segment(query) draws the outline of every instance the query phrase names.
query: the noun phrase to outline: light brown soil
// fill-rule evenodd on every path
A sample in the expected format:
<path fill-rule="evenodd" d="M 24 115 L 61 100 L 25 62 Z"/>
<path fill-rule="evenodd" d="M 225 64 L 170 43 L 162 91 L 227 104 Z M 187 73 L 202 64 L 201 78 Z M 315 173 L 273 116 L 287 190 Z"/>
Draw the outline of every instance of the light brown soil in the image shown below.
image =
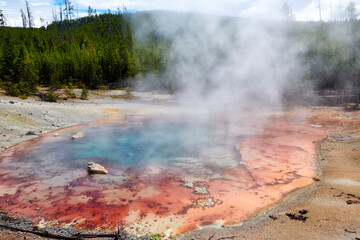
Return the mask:
<path fill-rule="evenodd" d="M 2 228 L 0 228 L 0 239 L 7 240 L 20 240 L 24 239 L 29 240 L 48 239 L 49 238 L 46 238 L 40 237 L 36 235 L 27 233 L 17 232 L 10 230 Z"/>

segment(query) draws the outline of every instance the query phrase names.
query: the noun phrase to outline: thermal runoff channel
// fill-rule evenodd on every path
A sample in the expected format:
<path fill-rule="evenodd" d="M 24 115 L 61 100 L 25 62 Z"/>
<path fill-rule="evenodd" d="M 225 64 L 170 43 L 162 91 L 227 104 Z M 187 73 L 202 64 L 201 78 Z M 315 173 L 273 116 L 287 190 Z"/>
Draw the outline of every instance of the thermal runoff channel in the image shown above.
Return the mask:
<path fill-rule="evenodd" d="M 256 117 L 266 119 L 261 128 L 252 120 L 254 116 L 246 115 L 238 118 L 237 128 L 219 116 L 211 116 L 212 121 L 180 116 L 125 117 L 117 120 L 104 120 L 60 130 L 17 145 L 2 153 L 0 166 L 2 170 L 0 177 L 2 191 L 0 209 L 12 215 L 26 217 L 35 222 L 50 226 L 60 226 L 88 230 L 115 230 L 119 226 L 129 233 L 139 235 L 158 233 L 173 235 L 183 233 L 201 226 L 216 224 L 225 225 L 237 224 L 256 215 L 260 211 L 280 200 L 283 195 L 311 183 L 316 173 L 316 165 L 314 160 L 316 141 L 324 137 L 324 130 L 316 125 L 322 123 L 315 119 L 316 113 L 309 111 L 288 111 L 290 112 L 262 113 Z M 89 174 L 87 170 L 87 162 L 95 162 L 104 166 L 110 172 L 107 174 Z M 74 139 L 73 135 L 82 136 Z"/>

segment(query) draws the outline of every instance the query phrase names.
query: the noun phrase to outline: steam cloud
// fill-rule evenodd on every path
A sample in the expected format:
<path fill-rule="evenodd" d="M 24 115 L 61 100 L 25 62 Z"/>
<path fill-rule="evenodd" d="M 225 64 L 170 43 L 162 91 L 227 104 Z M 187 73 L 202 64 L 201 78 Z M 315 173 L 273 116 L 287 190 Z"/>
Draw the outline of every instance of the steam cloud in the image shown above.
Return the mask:
<path fill-rule="evenodd" d="M 302 70 L 298 68 L 298 54 L 303 49 L 301 45 L 289 41 L 287 24 L 283 22 L 267 22 L 209 15 L 201 15 L 161 13 L 151 14 L 152 18 L 149 24 L 140 29 L 138 33 L 141 37 L 141 31 L 156 31 L 167 39 L 172 39 L 171 48 L 169 59 L 170 65 L 167 70 L 166 77 L 177 84 L 178 90 L 177 94 L 181 103 L 195 105 L 200 109 L 215 110 L 219 109 L 236 110 L 243 110 L 255 107 L 272 107 L 281 108 L 281 102 L 284 90 L 289 85 L 293 84 L 302 77 Z"/>
<path fill-rule="evenodd" d="M 310 42 L 317 38 L 307 41 L 298 36 L 290 35 L 300 33 L 301 25 L 283 21 L 273 22 L 208 15 L 160 12 L 148 13 L 148 21 L 137 28 L 137 35 L 140 39 L 150 33 L 154 32 L 166 39 L 170 39 L 170 52 L 168 56 L 168 66 L 163 76 L 151 75 L 145 76 L 145 81 L 140 81 L 139 88 L 145 88 L 142 84 L 152 82 L 156 85 L 159 81 L 175 83 L 177 89 L 176 96 L 181 108 L 177 117 L 182 121 L 195 121 L 212 122 L 218 120 L 222 121 L 222 126 L 228 134 L 228 147 L 235 143 L 239 136 L 261 134 L 267 121 L 269 115 L 258 110 L 282 110 L 285 93 L 288 97 L 295 99 L 311 88 L 304 85 L 305 74 L 309 72 L 303 61 L 304 54 L 308 49 Z M 293 121 L 294 126 L 299 121 L 304 121 L 306 116 L 298 116 Z M 323 33 L 333 40 L 339 37 L 328 31 Z M 316 26 L 305 31 L 317 31 Z M 299 28 L 291 33 L 294 26 Z M 341 30 L 347 33 L 347 28 Z"/>

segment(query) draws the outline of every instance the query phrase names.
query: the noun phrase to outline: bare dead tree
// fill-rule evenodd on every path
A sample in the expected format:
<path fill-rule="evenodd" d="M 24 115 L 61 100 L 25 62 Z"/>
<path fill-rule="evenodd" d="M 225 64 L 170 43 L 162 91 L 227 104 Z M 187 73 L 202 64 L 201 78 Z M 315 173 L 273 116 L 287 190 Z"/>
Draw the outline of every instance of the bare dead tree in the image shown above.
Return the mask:
<path fill-rule="evenodd" d="M 45 25 L 45 21 L 43 17 L 40 17 L 41 26 L 44 26 Z"/>
<path fill-rule="evenodd" d="M 50 26 L 52 27 L 54 31 L 52 36 L 52 40 L 53 42 L 56 38 L 57 32 L 57 28 L 58 16 L 56 10 L 57 9 L 53 7 L 52 10 L 52 19 L 53 17 L 52 22 L 53 24 Z"/>
<path fill-rule="evenodd" d="M 339 21 L 342 21 L 342 8 L 341 1 L 339 0 L 338 4 L 339 12 Z"/>
<path fill-rule="evenodd" d="M 307 6 L 307 22 L 309 22 L 309 6 Z"/>
<path fill-rule="evenodd" d="M 52 8 L 52 13 L 53 21 L 54 23 L 58 22 L 58 18 L 57 13 L 55 8 Z"/>
<path fill-rule="evenodd" d="M 354 108 L 358 107 L 360 103 L 360 81 L 358 64 L 359 60 L 356 37 L 357 35 L 357 31 L 356 24 L 359 14 L 355 4 L 352 0 L 348 5 L 346 9 L 347 19 L 351 26 L 352 44 L 352 49 L 351 49 L 353 56 L 353 72 L 352 81 L 354 82 L 356 95 L 356 105 Z"/>
<path fill-rule="evenodd" d="M 70 0 L 64 0 L 65 10 L 64 8 L 65 15 L 67 26 L 68 31 L 69 43 L 71 43 L 71 35 L 70 31 L 71 25 L 72 16 L 74 8 L 75 7 L 71 4 Z"/>
<path fill-rule="evenodd" d="M 330 0 L 331 16 L 331 22 L 333 19 L 333 13 L 332 0 Z"/>
<path fill-rule="evenodd" d="M 127 23 L 127 9 L 125 5 L 124 0 L 123 1 L 123 7 L 122 11 L 123 17 L 122 27 L 121 31 L 122 39 L 123 43 L 125 40 L 125 26 Z"/>
<path fill-rule="evenodd" d="M 318 5 L 319 13 L 319 17 L 320 21 L 322 21 L 322 17 L 321 4 L 321 0 L 318 0 Z"/>
<path fill-rule="evenodd" d="M 62 43 L 64 42 L 63 26 L 63 10 L 61 4 L 59 7 L 60 20 L 61 26 L 60 25 L 61 29 Z"/>
<path fill-rule="evenodd" d="M 26 7 L 27 13 L 28 26 L 30 30 L 30 35 L 32 43 L 33 44 L 34 44 L 32 32 L 32 28 L 34 24 L 33 22 L 33 18 L 30 8 L 28 0 L 25 0 Z"/>
<path fill-rule="evenodd" d="M 27 26 L 27 19 L 26 15 L 22 9 L 20 9 L 21 16 L 22 20 L 23 28 L 25 29 Z"/>

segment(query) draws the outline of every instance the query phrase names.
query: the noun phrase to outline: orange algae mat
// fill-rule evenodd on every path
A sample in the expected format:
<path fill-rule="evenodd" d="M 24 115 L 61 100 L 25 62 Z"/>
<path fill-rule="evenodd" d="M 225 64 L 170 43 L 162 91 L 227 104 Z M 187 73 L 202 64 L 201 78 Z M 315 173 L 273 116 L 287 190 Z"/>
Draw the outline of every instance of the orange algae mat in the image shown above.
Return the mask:
<path fill-rule="evenodd" d="M 345 113 L 327 110 L 301 110 L 278 113 L 266 116 L 261 124 L 251 124 L 254 116 L 238 117 L 239 121 L 251 123 L 243 127 L 234 128 L 235 139 L 231 150 L 233 154 L 230 163 L 224 158 L 198 163 L 196 159 L 186 158 L 169 167 L 164 167 L 160 164 L 142 164 L 126 166 L 104 161 L 100 158 L 75 159 L 68 162 L 56 161 L 69 151 L 65 148 L 53 156 L 51 161 L 27 161 L 25 157 L 42 151 L 41 147 L 48 145 L 57 147 L 57 142 L 71 142 L 71 136 L 80 131 L 87 127 L 110 124 L 115 121 L 102 121 L 60 130 L 55 133 L 45 134 L 34 140 L 23 142 L 1 153 L 0 158 L 0 210 L 15 216 L 26 217 L 42 225 L 67 227 L 88 230 L 113 230 L 121 227 L 128 233 L 138 235 L 159 234 L 176 235 L 202 226 L 215 224 L 232 225 L 248 219 L 280 200 L 286 194 L 294 190 L 311 184 L 316 173 L 316 143 L 325 137 L 328 130 L 335 130 L 342 124 L 350 124 L 358 119 L 358 113 Z M 104 175 L 89 175 L 86 169 L 88 161 L 95 161 L 105 166 L 111 173 Z M 126 126 L 130 119 L 117 120 Z M 220 120 L 218 124 L 226 124 Z"/>

